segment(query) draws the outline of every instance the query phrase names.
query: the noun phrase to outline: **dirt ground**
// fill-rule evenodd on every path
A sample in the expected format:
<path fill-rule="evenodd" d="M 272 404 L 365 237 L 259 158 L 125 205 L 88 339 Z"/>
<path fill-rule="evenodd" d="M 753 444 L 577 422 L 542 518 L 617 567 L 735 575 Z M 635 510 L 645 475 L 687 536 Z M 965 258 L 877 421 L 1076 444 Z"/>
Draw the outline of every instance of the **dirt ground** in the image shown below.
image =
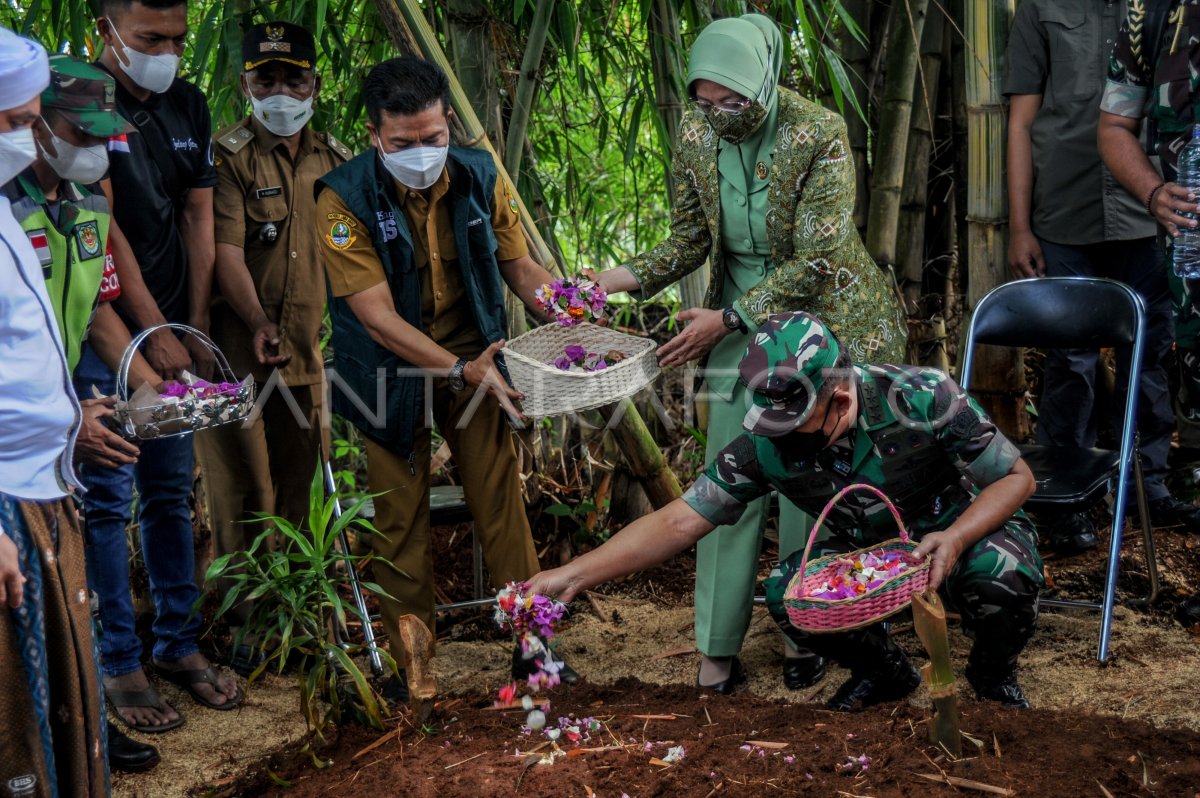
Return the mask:
<path fill-rule="evenodd" d="M 1195 537 L 1159 531 L 1159 558 L 1164 570 L 1164 600 L 1151 611 L 1118 608 L 1109 663 L 1096 662 L 1097 612 L 1047 609 L 1022 660 L 1021 682 L 1037 711 L 1021 715 L 978 704 L 962 689 L 963 728 L 985 747 L 953 763 L 926 741 L 927 702 L 922 688 L 911 700 L 846 717 L 819 707 L 846 676 L 835 667 L 817 687 L 793 693 L 780 680 L 781 642 L 763 608 L 757 608 L 742 656 L 750 675 L 746 690 L 731 699 L 701 696 L 693 687 L 697 665 L 687 584 L 692 565 L 688 557 L 625 585 L 607 586 L 595 603 L 576 600 L 558 648 L 585 677 L 588 686 L 556 692 L 548 715 L 589 714 L 607 723 L 601 738 L 582 746 L 604 750 L 568 756 L 551 766 L 522 767 L 537 741 L 520 734 L 521 714 L 483 709 L 507 679 L 510 645 L 480 616 L 443 630 L 436 666 L 443 699 L 433 723 L 422 731 L 400 719 L 401 732 L 358 758 L 353 756 L 380 738 L 379 732 L 348 730 L 319 756 L 334 763 L 318 772 L 309 753 L 261 759 L 302 738 L 293 682 L 277 678 L 252 686 L 246 707 L 235 713 L 204 711 L 164 688 L 189 714 L 187 727 L 150 741 L 161 746 L 164 761 L 152 774 L 116 777 L 115 796 L 258 795 L 278 787 L 275 778 L 296 785 L 278 794 L 313 795 L 359 788 L 390 794 L 487 797 L 501 794 L 608 796 L 684 795 L 689 796 L 788 794 L 867 796 L 951 794 L 943 776 L 968 779 L 1023 795 L 1158 795 L 1191 797 L 1200 794 L 1200 634 L 1184 629 L 1170 617 L 1174 599 L 1197 589 Z M 1047 563 L 1057 591 L 1080 596 L 1098 586 L 1104 561 L 1094 554 Z M 1129 540 L 1122 559 L 1124 593 L 1145 589 L 1144 560 Z M 892 629 L 908 652 L 920 657 L 920 645 L 908 621 L 899 618 Z M 649 763 L 669 750 L 668 741 L 689 751 L 686 760 L 669 767 Z M 873 763 L 866 773 L 844 774 L 836 766 L 864 753 Z M 960 676 L 970 642 L 955 627 L 951 637 Z M 741 749 L 751 739 L 788 744 L 785 748 Z M 679 716 L 670 721 L 635 718 L 639 714 Z M 941 787 L 914 773 L 939 776 Z"/>

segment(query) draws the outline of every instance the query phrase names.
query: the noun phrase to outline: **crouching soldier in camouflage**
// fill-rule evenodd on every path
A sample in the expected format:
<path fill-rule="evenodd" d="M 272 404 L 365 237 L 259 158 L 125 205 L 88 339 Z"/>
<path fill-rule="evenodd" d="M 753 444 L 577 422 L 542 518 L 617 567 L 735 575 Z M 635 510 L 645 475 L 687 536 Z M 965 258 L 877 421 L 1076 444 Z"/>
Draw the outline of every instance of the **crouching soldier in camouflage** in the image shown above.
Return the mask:
<path fill-rule="evenodd" d="M 1019 508 L 1035 489 L 1029 467 L 975 401 L 942 372 L 901 366 L 852 365 L 820 320 L 796 311 L 772 316 L 756 333 L 739 367 L 753 402 L 744 422 L 745 432 L 726 446 L 682 498 L 630 525 L 604 545 L 558 569 L 544 572 L 530 580 L 533 590 L 568 600 L 587 587 L 652 566 L 687 548 L 717 526 L 738 520 L 747 503 L 775 489 L 810 515 L 818 515 L 831 497 L 849 484 L 866 483 L 889 495 L 918 544 L 916 555 L 930 558 L 930 583 L 962 617 L 964 628 L 974 639 L 966 674 L 979 698 L 1022 709 L 1030 707 L 1016 679 L 1017 659 L 1034 629 L 1043 577 L 1035 530 Z M 800 568 L 801 551 L 779 564 L 767 583 L 768 605 L 776 622 L 799 645 L 839 662 L 852 673 L 827 704 L 842 711 L 903 698 L 920 684 L 916 670 L 880 624 L 841 634 L 806 634 L 790 626 L 781 600 L 789 581 Z M 896 536 L 894 520 L 885 505 L 866 491 L 847 495 L 827 518 L 831 539 L 814 548 L 813 556 L 853 550 Z"/>

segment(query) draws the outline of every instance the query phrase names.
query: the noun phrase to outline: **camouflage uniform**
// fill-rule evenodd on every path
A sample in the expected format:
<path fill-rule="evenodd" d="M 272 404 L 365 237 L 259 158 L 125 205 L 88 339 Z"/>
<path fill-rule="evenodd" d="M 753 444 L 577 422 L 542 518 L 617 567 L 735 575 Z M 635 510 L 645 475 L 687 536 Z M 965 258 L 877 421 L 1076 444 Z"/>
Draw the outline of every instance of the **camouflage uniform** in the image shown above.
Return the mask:
<path fill-rule="evenodd" d="M 1152 34 L 1144 30 L 1146 0 L 1133 0 L 1112 52 L 1107 82 L 1101 103 L 1101 111 L 1133 119 L 1150 118 L 1157 125 L 1157 136 L 1153 143 L 1160 158 L 1164 179 L 1169 182 L 1176 180 L 1178 154 L 1189 140 L 1192 125 L 1200 120 L 1200 106 L 1192 100 L 1200 86 L 1200 0 L 1183 0 L 1172 5 L 1158 46 L 1146 39 Z M 1180 410 L 1188 421 L 1200 423 L 1200 296 L 1175 274 L 1171 267 L 1173 239 L 1160 230 L 1163 237 L 1166 269 L 1173 299 L 1175 322 L 1175 338 L 1184 379 Z"/>
<path fill-rule="evenodd" d="M 729 444 L 685 494 L 684 501 L 714 525 L 734 522 L 748 503 L 774 489 L 815 517 L 836 492 L 853 483 L 871 484 L 890 496 L 914 538 L 946 528 L 965 510 L 983 488 L 1008 474 L 1020 456 L 1016 448 L 1000 433 L 978 404 L 950 378 L 937 370 L 888 365 L 855 365 L 850 370 L 859 401 L 856 424 L 845 437 L 815 454 L 796 455 L 788 450 L 788 438 L 745 433 Z M 1043 579 L 1036 532 L 1024 514 L 1018 511 L 1006 524 L 965 551 L 946 578 L 940 590 L 948 605 L 962 614 L 965 630 L 976 638 L 970 659 L 975 669 L 1010 670 L 1033 631 Z M 815 548 L 812 556 L 847 551 L 897 536 L 893 518 L 884 504 L 864 492 L 849 494 L 827 517 L 831 538 Z M 781 562 L 766 583 L 769 610 L 780 628 L 800 645 L 844 662 L 849 641 L 880 633 L 879 625 L 847 635 L 808 635 L 790 626 L 782 604 L 783 591 L 800 566 L 801 551 Z M 769 372 L 766 359 L 760 364 L 743 363 L 742 374 Z M 747 361 L 767 350 L 751 346 Z"/>

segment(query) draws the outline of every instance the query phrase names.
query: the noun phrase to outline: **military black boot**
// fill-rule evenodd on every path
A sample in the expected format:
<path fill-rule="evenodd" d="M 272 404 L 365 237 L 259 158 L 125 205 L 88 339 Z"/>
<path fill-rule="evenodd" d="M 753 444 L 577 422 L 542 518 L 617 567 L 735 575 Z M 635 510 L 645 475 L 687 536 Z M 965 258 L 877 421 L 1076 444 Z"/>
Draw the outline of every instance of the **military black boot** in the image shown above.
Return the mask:
<path fill-rule="evenodd" d="M 1017 669 L 1015 665 L 1005 664 L 1001 667 L 983 667 L 972 663 L 967 665 L 966 676 L 968 681 L 974 689 L 978 700 L 996 702 L 1007 709 L 1023 710 L 1032 708 L 1017 679 Z"/>
<path fill-rule="evenodd" d="M 883 629 L 872 629 L 855 644 L 848 645 L 844 656 L 836 656 L 840 663 L 850 667 L 851 676 L 825 704 L 833 710 L 851 711 L 905 698 L 920 685 L 920 676 L 903 651 Z"/>

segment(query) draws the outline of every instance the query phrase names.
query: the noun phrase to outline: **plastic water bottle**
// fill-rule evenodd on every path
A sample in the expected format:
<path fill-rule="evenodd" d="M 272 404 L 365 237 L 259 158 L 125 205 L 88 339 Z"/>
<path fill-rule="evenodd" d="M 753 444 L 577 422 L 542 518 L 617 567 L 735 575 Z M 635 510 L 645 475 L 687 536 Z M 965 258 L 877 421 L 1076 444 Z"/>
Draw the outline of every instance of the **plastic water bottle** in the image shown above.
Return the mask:
<path fill-rule="evenodd" d="M 1175 237 L 1173 244 L 1173 267 L 1176 275 L 1185 279 L 1200 279 L 1200 227 L 1188 228 L 1180 226 L 1179 235 Z M 1192 201 L 1200 201 L 1200 122 L 1193 126 L 1190 140 L 1178 157 L 1177 184 L 1189 190 L 1196 199 Z M 1182 213 L 1187 219 L 1198 219 L 1197 213 Z"/>

